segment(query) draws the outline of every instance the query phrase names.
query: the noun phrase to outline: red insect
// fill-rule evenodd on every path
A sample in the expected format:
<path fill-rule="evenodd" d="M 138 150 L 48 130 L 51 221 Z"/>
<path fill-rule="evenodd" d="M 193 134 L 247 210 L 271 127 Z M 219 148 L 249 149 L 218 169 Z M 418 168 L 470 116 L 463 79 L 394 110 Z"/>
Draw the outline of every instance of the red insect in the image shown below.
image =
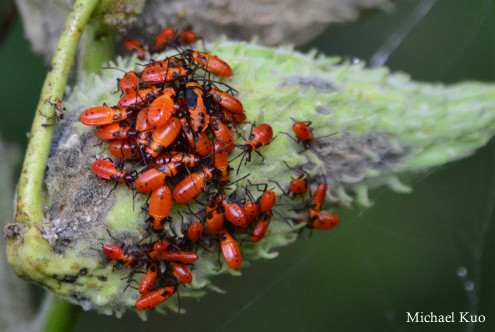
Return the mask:
<path fill-rule="evenodd" d="M 335 227 L 339 224 L 340 220 L 340 219 L 336 214 L 322 212 L 318 214 L 318 216 L 307 226 L 320 230 L 331 229 Z"/>
<path fill-rule="evenodd" d="M 151 99 L 155 98 L 159 93 L 158 88 L 153 86 L 148 88 L 133 90 L 128 93 L 121 98 L 117 104 L 118 107 L 127 107 L 132 110 L 139 109 L 144 106 Z"/>
<path fill-rule="evenodd" d="M 113 123 L 111 124 L 97 127 L 96 136 L 101 139 L 104 140 L 124 139 L 131 138 L 136 138 L 139 133 L 135 130 L 128 126 L 123 125 L 120 123 Z"/>
<path fill-rule="evenodd" d="M 154 190 L 163 185 L 166 178 L 175 176 L 178 172 L 181 164 L 176 162 L 170 162 L 157 168 L 151 168 L 145 171 L 139 175 L 135 182 L 135 187 L 137 191 L 142 192 L 150 192 Z"/>
<path fill-rule="evenodd" d="M 245 203 L 242 209 L 246 219 L 247 224 L 250 224 L 254 219 L 258 213 L 259 212 L 258 205 L 254 202 L 249 201 Z"/>
<path fill-rule="evenodd" d="M 244 155 L 248 153 L 248 158 L 246 162 L 249 162 L 251 159 L 251 153 L 254 151 L 260 155 L 263 159 L 263 156 L 256 150 L 261 147 L 268 144 L 271 140 L 273 136 L 273 130 L 271 126 L 267 124 L 261 124 L 253 129 L 244 146 Z M 242 163 L 241 159 L 240 165 Z"/>
<path fill-rule="evenodd" d="M 236 240 L 232 237 L 228 231 L 224 229 L 219 230 L 219 235 L 221 246 L 221 250 L 224 257 L 225 261 L 230 268 L 235 270 L 240 268 L 242 261 L 242 254 L 239 245 Z"/>
<path fill-rule="evenodd" d="M 102 249 L 105 255 L 109 257 L 112 260 L 116 260 L 120 263 L 129 266 L 133 267 L 137 265 L 138 263 L 138 259 L 133 255 L 127 252 L 121 247 L 115 245 L 109 244 L 104 244 L 103 246 L 102 244 Z"/>
<path fill-rule="evenodd" d="M 127 94 L 138 89 L 139 85 L 139 81 L 140 79 L 136 72 L 132 71 L 125 73 L 124 78 L 118 79 L 118 84 L 120 88 L 123 92 Z"/>
<path fill-rule="evenodd" d="M 189 225 L 187 233 L 187 237 L 190 241 L 195 242 L 197 242 L 203 233 L 204 229 L 204 227 L 202 223 L 198 222 L 194 222 Z"/>
<path fill-rule="evenodd" d="M 152 142 L 146 149 L 146 153 L 153 157 L 155 157 L 165 148 L 170 145 L 175 141 L 181 130 L 181 123 L 179 119 L 172 116 L 166 124 L 159 127 L 154 130 L 152 136 Z"/>
<path fill-rule="evenodd" d="M 251 237 L 251 241 L 254 242 L 259 242 L 263 237 L 267 230 L 272 217 L 272 213 L 270 209 L 262 214 L 256 223 L 252 232 Z"/>
<path fill-rule="evenodd" d="M 232 151 L 234 147 L 234 143 L 232 135 L 228 127 L 220 121 L 217 118 L 217 120 L 210 122 L 210 128 L 212 129 L 216 139 L 220 144 L 220 147 L 226 152 L 230 152 Z"/>
<path fill-rule="evenodd" d="M 167 286 L 147 293 L 142 296 L 136 301 L 135 306 L 137 310 L 147 310 L 152 309 L 172 296 L 175 291 L 175 286 Z"/>
<path fill-rule="evenodd" d="M 219 176 L 218 180 L 222 183 L 227 183 L 229 180 L 229 169 L 227 153 L 222 147 L 222 144 L 218 141 L 214 141 L 214 153 L 212 154 L 212 158 L 214 165 L 215 169 L 219 172 Z"/>
<path fill-rule="evenodd" d="M 226 219 L 233 224 L 237 226 L 244 227 L 247 223 L 246 218 L 244 215 L 243 209 L 229 197 L 223 195 L 222 200 L 222 205 L 224 209 L 224 214 Z"/>
<path fill-rule="evenodd" d="M 166 251 L 170 244 L 169 241 L 165 240 L 161 240 L 154 242 L 152 246 L 152 251 L 157 252 L 162 252 Z"/>
<path fill-rule="evenodd" d="M 195 134 L 196 133 L 202 132 L 207 128 L 210 121 L 210 117 L 206 110 L 204 103 L 204 91 L 202 87 L 196 82 L 191 81 L 186 84 L 185 94 L 185 98 L 188 109 L 191 126 Z"/>
<path fill-rule="evenodd" d="M 295 122 L 292 127 L 293 131 L 294 132 L 298 139 L 302 141 L 305 148 L 308 149 L 313 143 L 314 142 L 314 138 L 310 128 L 311 123 L 310 121 L 306 121 L 304 122 Z"/>
<path fill-rule="evenodd" d="M 180 119 L 183 131 L 188 140 L 190 145 L 195 152 L 202 156 L 206 156 L 212 153 L 212 147 L 210 142 L 207 136 L 204 132 L 197 133 L 196 138 L 186 118 L 182 118 Z"/>
<path fill-rule="evenodd" d="M 171 208 L 172 202 L 172 198 L 170 190 L 166 184 L 156 189 L 152 193 L 149 202 L 149 212 L 153 219 L 151 226 L 152 230 L 156 232 L 163 229 L 163 220 L 169 215 Z"/>
<path fill-rule="evenodd" d="M 168 27 L 159 32 L 157 36 L 156 37 L 155 42 L 152 48 L 152 51 L 155 52 L 161 51 L 164 47 L 165 48 L 168 43 L 172 41 L 175 36 L 176 33 L 174 29 L 170 27 Z"/>
<path fill-rule="evenodd" d="M 188 69 L 183 67 L 184 61 L 176 58 L 169 58 L 164 60 L 163 60 L 152 63 L 146 66 L 141 75 L 141 79 L 144 83 L 151 84 L 160 84 L 165 82 L 169 82 L 175 79 L 180 77 L 184 77 L 190 74 L 192 72 Z"/>
<path fill-rule="evenodd" d="M 178 151 L 165 151 L 157 157 L 154 161 L 155 165 L 158 167 L 171 162 L 180 163 L 186 166 L 191 168 L 198 165 L 201 161 L 200 157 L 193 154 L 190 154 Z"/>
<path fill-rule="evenodd" d="M 319 185 L 312 198 L 309 209 L 310 214 L 310 218 L 312 218 L 320 213 L 321 209 L 321 207 L 325 199 L 327 189 L 327 185 L 325 184 L 319 184 Z"/>
<path fill-rule="evenodd" d="M 158 127 L 166 124 L 174 112 L 175 106 L 173 99 L 176 95 L 175 89 L 169 87 L 163 90 L 161 95 L 153 101 L 149 107 L 148 112 L 148 120 L 150 124 Z"/>
<path fill-rule="evenodd" d="M 94 174 L 104 179 L 110 180 L 114 180 L 118 182 L 129 183 L 134 181 L 133 177 L 129 174 L 126 170 L 119 167 L 109 160 L 104 159 L 102 160 L 96 160 L 92 163 L 91 168 Z"/>
<path fill-rule="evenodd" d="M 108 125 L 114 123 L 119 122 L 128 118 L 133 112 L 125 107 L 116 107 L 100 106 L 96 106 L 88 109 L 83 112 L 80 117 L 80 122 L 88 126 L 99 126 Z"/>
<path fill-rule="evenodd" d="M 198 38 L 197 34 L 193 31 L 192 31 L 188 30 L 190 31 L 185 31 L 180 34 L 177 39 L 177 44 L 181 44 L 192 43 L 198 40 Z"/>
<path fill-rule="evenodd" d="M 123 42 L 123 46 L 128 50 L 132 52 L 132 51 L 136 51 L 139 59 L 144 59 L 146 52 L 143 46 L 138 40 L 134 39 L 124 39 Z"/>
<path fill-rule="evenodd" d="M 296 178 L 298 179 L 292 179 L 289 185 L 289 191 L 295 194 L 303 194 L 307 192 L 307 185 L 305 180 L 301 178 Z"/>
<path fill-rule="evenodd" d="M 205 169 L 189 175 L 176 185 L 173 192 L 173 199 L 178 203 L 185 203 L 196 197 L 204 188 L 206 184 L 206 181 L 211 179 L 213 175 L 213 168 L 205 168 Z"/>
<path fill-rule="evenodd" d="M 173 268 L 172 272 L 176 278 L 184 283 L 191 283 L 192 281 L 192 274 L 190 270 L 184 265 L 179 263 L 173 262 L 171 264 Z"/>
<path fill-rule="evenodd" d="M 193 263 L 197 261 L 198 257 L 196 253 L 192 252 L 180 251 L 173 251 L 168 250 L 164 251 L 158 251 L 160 252 L 153 251 L 149 253 L 149 257 L 154 260 L 164 260 L 170 262 L 179 262 L 188 264 Z"/>
<path fill-rule="evenodd" d="M 229 111 L 233 113 L 237 113 L 238 114 L 243 112 L 243 106 L 241 102 L 236 98 L 232 95 L 228 93 L 220 91 L 210 86 L 206 86 L 206 91 L 210 97 L 211 95 L 213 100 L 214 101 Z"/>
<path fill-rule="evenodd" d="M 156 263 L 152 262 L 149 266 L 145 275 L 141 281 L 138 289 L 139 293 L 144 294 L 145 294 L 151 291 L 155 284 L 158 274 L 158 267 Z"/>
<path fill-rule="evenodd" d="M 262 196 L 258 199 L 258 202 L 259 212 L 262 213 L 266 212 L 272 209 L 276 202 L 276 196 L 274 192 L 270 190 L 263 192 Z"/>
<path fill-rule="evenodd" d="M 213 73 L 222 77 L 230 77 L 232 74 L 232 70 L 230 66 L 224 61 L 217 57 L 216 56 L 194 50 L 185 50 L 182 54 L 186 57 L 192 58 L 192 60 L 208 70 Z"/>
<path fill-rule="evenodd" d="M 128 159 L 132 160 L 141 158 L 139 150 L 137 143 L 129 140 L 115 140 L 110 143 L 109 148 L 110 153 L 116 157 L 120 159 Z"/>
<path fill-rule="evenodd" d="M 224 221 L 224 215 L 220 209 L 221 199 L 219 196 L 208 199 L 206 207 L 206 220 L 208 232 L 211 234 L 218 234 L 223 227 Z"/>

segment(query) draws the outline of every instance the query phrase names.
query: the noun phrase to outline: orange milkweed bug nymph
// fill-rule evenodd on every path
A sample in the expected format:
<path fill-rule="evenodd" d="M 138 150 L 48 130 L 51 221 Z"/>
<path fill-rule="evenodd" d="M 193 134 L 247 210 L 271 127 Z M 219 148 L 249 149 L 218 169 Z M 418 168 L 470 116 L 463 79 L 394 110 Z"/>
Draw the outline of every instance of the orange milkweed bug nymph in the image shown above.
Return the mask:
<path fill-rule="evenodd" d="M 232 70 L 230 66 L 224 61 L 217 57 L 216 56 L 194 50 L 189 49 L 184 51 L 183 54 L 185 57 L 192 58 L 192 60 L 206 69 L 211 72 L 219 76 L 226 78 L 232 76 Z"/>
<path fill-rule="evenodd" d="M 134 39 L 129 39 L 129 38 L 123 40 L 123 46 L 129 51 L 136 51 L 137 55 L 139 59 L 144 59 L 146 52 L 142 44 L 138 40 Z"/>
<path fill-rule="evenodd" d="M 174 294 L 175 290 L 175 286 L 169 286 L 163 287 L 158 289 L 154 291 L 149 292 L 143 295 L 136 301 L 135 306 L 137 310 L 147 310 L 151 309 L 155 307 L 169 298 Z"/>
<path fill-rule="evenodd" d="M 180 263 L 175 262 L 171 262 L 173 275 L 179 280 L 184 283 L 191 283 L 192 281 L 192 274 L 190 270 L 184 265 Z"/>
<path fill-rule="evenodd" d="M 155 284 L 158 274 L 159 271 L 158 266 L 156 263 L 152 262 L 149 266 L 145 275 L 141 281 L 139 285 L 139 286 L 138 290 L 140 294 L 145 294 L 151 291 Z"/>
<path fill-rule="evenodd" d="M 125 120 L 132 114 L 132 110 L 130 110 L 126 107 L 121 107 L 95 106 L 97 107 L 92 107 L 84 111 L 80 116 L 80 122 L 88 126 L 100 126 L 107 125 Z"/>
<path fill-rule="evenodd" d="M 219 230 L 219 235 L 221 246 L 221 250 L 225 261 L 230 268 L 235 270 L 240 268 L 242 261 L 242 255 L 240 247 L 238 243 L 230 234 L 227 230 L 223 229 Z"/>
<path fill-rule="evenodd" d="M 202 223 L 196 221 L 196 222 L 191 223 L 188 228 L 186 236 L 192 242 L 197 242 L 203 233 L 204 229 L 204 227 Z"/>
<path fill-rule="evenodd" d="M 163 221 L 169 214 L 171 209 L 172 203 L 172 197 L 170 189 L 165 184 L 153 191 L 150 197 L 149 206 L 149 212 L 153 219 L 151 226 L 152 230 L 156 232 L 163 229 Z"/>
<path fill-rule="evenodd" d="M 91 168 L 94 174 L 101 178 L 108 180 L 114 180 L 118 182 L 129 183 L 134 181 L 134 178 L 124 169 L 119 167 L 114 163 L 110 160 L 104 159 L 99 159 L 101 160 L 96 160 L 92 163 Z"/>
<path fill-rule="evenodd" d="M 207 180 L 211 179 L 213 175 L 213 168 L 207 168 L 191 174 L 185 177 L 182 181 L 178 183 L 174 189 L 173 194 L 174 200 L 178 203 L 186 203 L 197 196 L 204 188 L 206 184 Z"/>

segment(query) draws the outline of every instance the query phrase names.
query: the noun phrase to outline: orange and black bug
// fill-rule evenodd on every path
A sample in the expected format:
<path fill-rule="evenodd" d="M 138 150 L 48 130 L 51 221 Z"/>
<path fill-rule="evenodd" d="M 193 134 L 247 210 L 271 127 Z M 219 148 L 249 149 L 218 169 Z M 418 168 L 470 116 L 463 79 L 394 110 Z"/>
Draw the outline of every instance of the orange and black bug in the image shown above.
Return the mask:
<path fill-rule="evenodd" d="M 190 270 L 184 265 L 180 263 L 175 262 L 171 262 L 173 275 L 179 280 L 184 283 L 191 283 L 192 281 L 192 274 Z"/>
<path fill-rule="evenodd" d="M 109 150 L 111 154 L 120 159 L 127 159 L 132 160 L 141 158 L 141 157 L 138 145 L 135 141 L 127 140 L 113 140 L 109 146 Z"/>
<path fill-rule="evenodd" d="M 222 204 L 224 211 L 224 215 L 227 220 L 234 225 L 242 227 L 246 225 L 247 223 L 243 210 L 237 203 L 233 201 L 233 199 L 229 197 L 223 196 L 222 199 Z"/>
<path fill-rule="evenodd" d="M 134 181 L 133 177 L 124 169 L 119 167 L 114 163 L 111 160 L 102 159 L 96 160 L 92 163 L 91 168 L 94 174 L 101 178 L 109 180 L 114 180 L 118 182 L 129 183 Z"/>
<path fill-rule="evenodd" d="M 104 140 L 125 139 L 130 138 L 135 138 L 139 135 L 138 131 L 120 123 L 114 123 L 106 125 L 97 127 L 96 136 L 101 139 Z"/>
<path fill-rule="evenodd" d="M 153 260 L 163 260 L 169 262 L 179 262 L 187 264 L 194 263 L 198 258 L 197 254 L 193 252 L 181 251 L 177 250 L 171 251 L 173 250 L 167 250 L 163 251 L 151 251 L 148 256 Z"/>
<path fill-rule="evenodd" d="M 146 192 L 151 192 L 159 187 L 164 185 L 164 182 L 167 177 L 173 177 L 178 173 L 179 169 L 182 164 L 175 162 L 170 162 L 156 168 L 151 168 L 145 171 L 138 176 L 135 182 L 135 187 L 137 191 L 145 193 Z"/>
<path fill-rule="evenodd" d="M 138 89 L 139 85 L 139 81 L 140 79 L 136 72 L 134 71 L 130 71 L 125 74 L 123 78 L 119 79 L 118 80 L 118 85 L 121 90 L 125 93 L 127 94 Z"/>
<path fill-rule="evenodd" d="M 205 132 L 201 132 L 194 134 L 186 118 L 180 118 L 181 122 L 183 131 L 193 151 L 201 156 L 209 156 L 212 152 L 212 148 L 211 143 L 208 137 Z"/>
<path fill-rule="evenodd" d="M 153 86 L 148 88 L 133 90 L 126 94 L 121 98 L 117 104 L 118 107 L 127 107 L 130 109 L 139 109 L 145 105 L 149 100 L 156 97 L 159 93 L 159 89 Z"/>
<path fill-rule="evenodd" d="M 206 207 L 206 221 L 208 232 L 211 234 L 217 234 L 223 228 L 224 220 L 224 215 L 220 208 L 221 202 L 221 197 L 216 195 L 212 196 L 214 197 L 208 199 Z"/>
<path fill-rule="evenodd" d="M 197 242 L 203 233 L 204 229 L 204 227 L 202 223 L 198 222 L 194 222 L 189 225 L 189 226 L 186 234 L 188 239 L 193 242 Z"/>
<path fill-rule="evenodd" d="M 311 121 L 306 121 L 304 122 L 295 122 L 292 127 L 292 129 L 298 139 L 302 141 L 305 148 L 307 149 L 313 144 L 314 140 L 314 139 L 313 135 L 309 126 L 311 125 Z"/>
<path fill-rule="evenodd" d="M 191 168 L 200 164 L 201 158 L 193 154 L 177 151 L 163 151 L 154 161 L 155 166 L 159 167 L 167 163 L 173 162 L 182 164 L 186 166 Z"/>
<path fill-rule="evenodd" d="M 139 59 L 144 59 L 146 52 L 142 44 L 138 40 L 134 39 L 124 39 L 123 42 L 123 46 L 129 51 L 136 51 L 137 55 Z"/>
<path fill-rule="evenodd" d="M 148 109 L 148 120 L 150 124 L 158 127 L 166 124 L 174 112 L 175 106 L 173 99 L 176 95 L 175 89 L 168 87 L 162 91 L 162 95 L 156 98 L 150 105 Z"/>
<path fill-rule="evenodd" d="M 226 152 L 230 152 L 232 151 L 234 147 L 234 143 L 232 135 L 228 127 L 224 124 L 218 119 L 214 120 L 216 121 L 211 121 L 209 124 L 214 134 L 216 139 L 219 143 L 221 148 Z"/>
<path fill-rule="evenodd" d="M 250 224 L 255 218 L 259 211 L 258 205 L 255 202 L 249 201 L 245 203 L 242 209 L 243 209 L 243 212 L 246 219 L 247 224 Z"/>
<path fill-rule="evenodd" d="M 272 217 L 272 213 L 271 210 L 269 210 L 261 214 L 259 218 L 255 224 L 254 228 L 251 234 L 251 241 L 254 242 L 259 242 L 263 237 L 267 230 Z"/>
<path fill-rule="evenodd" d="M 149 204 L 149 212 L 153 219 L 151 226 L 152 230 L 156 232 L 163 230 L 163 222 L 165 218 L 169 215 L 171 208 L 172 202 L 172 198 L 170 189 L 165 185 L 161 186 L 153 191 L 150 197 Z"/>
<path fill-rule="evenodd" d="M 257 203 L 259 208 L 259 212 L 262 213 L 266 212 L 272 209 L 276 202 L 276 196 L 274 192 L 270 190 L 266 190 L 268 191 L 264 191 L 260 198 L 258 199 Z"/>
<path fill-rule="evenodd" d="M 220 183 L 227 183 L 229 180 L 229 167 L 227 153 L 219 141 L 214 141 L 214 151 L 212 155 L 212 159 L 214 164 L 215 169 L 217 170 L 219 174 L 218 179 Z"/>
<path fill-rule="evenodd" d="M 123 247 L 115 246 L 117 245 L 108 244 L 104 244 L 103 246 L 102 244 L 102 249 L 105 255 L 109 257 L 111 260 L 115 260 L 122 264 L 133 267 L 137 265 L 138 263 L 138 259 L 133 255 L 124 250 Z"/>
<path fill-rule="evenodd" d="M 310 227 L 321 230 L 330 229 L 331 229 L 337 226 L 340 221 L 340 219 L 337 215 L 330 213 L 326 212 L 322 212 L 318 214 L 316 218 L 312 218 L 313 220 L 309 222 L 308 223 L 308 227 Z"/>
<path fill-rule="evenodd" d="M 235 270 L 240 268 L 242 261 L 242 255 L 240 247 L 238 243 L 230 234 L 227 230 L 223 229 L 219 230 L 219 235 L 221 246 L 221 250 L 225 261 L 230 268 Z"/>
<path fill-rule="evenodd" d="M 194 133 L 198 133 L 203 132 L 207 128 L 210 121 L 210 117 L 206 110 L 204 102 L 204 91 L 202 87 L 197 82 L 191 81 L 186 84 L 185 93 L 185 98 L 188 110 L 188 116 Z"/>
<path fill-rule="evenodd" d="M 155 284 L 158 274 L 159 270 L 157 264 L 153 262 L 149 265 L 149 266 L 145 275 L 141 281 L 138 289 L 139 293 L 144 294 L 150 292 L 153 288 Z"/>
<path fill-rule="evenodd" d="M 146 153 L 153 157 L 155 157 L 165 148 L 170 145 L 175 141 L 181 130 L 181 123 L 179 119 L 172 116 L 167 122 L 167 123 L 155 129 L 152 134 L 152 142 L 146 149 Z"/>
<path fill-rule="evenodd" d="M 183 68 L 184 61 L 173 57 L 160 61 L 154 62 L 146 66 L 141 75 L 141 82 L 148 84 L 159 84 L 172 81 L 173 80 L 180 77 L 184 77 L 190 74 L 192 72 L 187 68 Z"/>
<path fill-rule="evenodd" d="M 295 179 L 292 179 L 290 183 L 289 184 L 289 191 L 293 193 L 294 194 L 303 194 L 307 192 L 307 184 L 305 179 L 301 178 L 304 175 L 301 175 L 301 177 Z"/>
<path fill-rule="evenodd" d="M 137 310 L 147 310 L 151 309 L 155 307 L 169 298 L 174 294 L 175 290 L 175 286 L 167 286 L 147 293 L 143 295 L 136 301 L 135 306 Z"/>
<path fill-rule="evenodd" d="M 312 200 L 309 207 L 310 217 L 311 218 L 318 215 L 321 211 L 321 207 L 325 199 L 327 189 L 327 185 L 325 184 L 319 184 L 312 198 Z"/>
<path fill-rule="evenodd" d="M 226 92 L 223 92 L 214 88 L 210 86 L 206 86 L 205 89 L 208 95 L 212 97 L 213 101 L 217 103 L 229 111 L 233 113 L 243 113 L 243 106 L 241 102 L 236 98 L 232 95 Z"/>
<path fill-rule="evenodd" d="M 99 106 L 95 106 L 97 107 L 92 107 L 84 111 L 80 116 L 80 122 L 88 126 L 100 126 L 107 125 L 125 120 L 133 113 L 126 107 L 117 107 Z"/>
<path fill-rule="evenodd" d="M 170 242 L 166 240 L 162 239 L 153 243 L 151 247 L 153 252 L 162 252 L 166 251 L 170 244 Z"/>
<path fill-rule="evenodd" d="M 217 57 L 216 56 L 194 50 L 189 49 L 184 51 L 183 54 L 185 57 L 192 58 L 193 61 L 205 68 L 211 72 L 224 78 L 232 76 L 232 70 L 228 64 L 224 61 Z"/>
<path fill-rule="evenodd" d="M 176 34 L 175 30 L 173 28 L 169 27 L 160 31 L 156 37 L 155 42 L 152 48 L 152 52 L 156 52 L 160 51 L 165 48 L 167 44 L 171 42 L 174 38 Z"/>
<path fill-rule="evenodd" d="M 189 175 L 185 177 L 182 181 L 178 183 L 174 189 L 173 194 L 173 199 L 178 203 L 185 203 L 196 197 L 204 188 L 207 180 L 211 179 L 213 175 L 213 168 L 205 168 L 205 169 Z"/>
<path fill-rule="evenodd" d="M 179 35 L 176 40 L 176 43 L 179 44 L 187 44 L 192 43 L 198 40 L 198 36 L 197 35 L 194 31 L 189 30 L 181 33 Z"/>
<path fill-rule="evenodd" d="M 243 155 L 240 162 L 237 170 L 237 174 L 241 165 L 245 155 L 247 154 L 248 156 L 246 163 L 251 160 L 251 153 L 254 151 L 264 159 L 263 156 L 257 149 L 269 143 L 273 137 L 273 130 L 271 126 L 267 124 L 261 124 L 253 129 L 250 135 L 246 141 L 246 145 L 241 145 L 244 151 L 241 154 Z M 237 155 L 234 159 L 238 157 Z"/>

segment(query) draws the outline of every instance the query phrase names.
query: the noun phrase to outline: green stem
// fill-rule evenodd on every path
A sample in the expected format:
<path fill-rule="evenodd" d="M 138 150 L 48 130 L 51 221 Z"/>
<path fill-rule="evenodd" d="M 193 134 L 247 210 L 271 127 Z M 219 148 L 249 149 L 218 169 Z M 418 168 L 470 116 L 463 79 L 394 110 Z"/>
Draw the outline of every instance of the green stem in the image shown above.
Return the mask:
<path fill-rule="evenodd" d="M 52 297 L 48 300 L 47 307 L 48 310 L 45 314 L 43 324 L 39 330 L 46 332 L 62 332 L 69 331 L 73 325 L 76 317 L 81 308 L 76 307 L 70 303 L 61 299 L 56 296 L 50 295 L 46 295 Z"/>
<path fill-rule="evenodd" d="M 58 98 L 62 99 L 70 69 L 73 63 L 77 46 L 83 30 L 97 5 L 99 4 L 100 0 L 76 0 L 60 38 L 51 63 L 51 68 L 45 80 L 31 130 L 30 137 L 19 183 L 16 218 L 16 222 L 25 222 L 37 226 L 41 226 L 42 216 L 42 210 L 41 197 L 43 176 L 52 136 L 53 126 L 43 127 L 42 124 L 46 123 L 48 118 L 54 116 L 54 107 L 49 103 Z"/>

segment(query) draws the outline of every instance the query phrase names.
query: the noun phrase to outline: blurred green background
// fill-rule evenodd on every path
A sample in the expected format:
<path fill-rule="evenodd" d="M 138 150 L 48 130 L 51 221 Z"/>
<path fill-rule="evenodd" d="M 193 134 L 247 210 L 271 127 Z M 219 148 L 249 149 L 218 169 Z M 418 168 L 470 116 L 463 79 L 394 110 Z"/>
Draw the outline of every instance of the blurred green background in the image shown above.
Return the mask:
<path fill-rule="evenodd" d="M 314 232 L 310 238 L 298 240 L 294 245 L 279 250 L 280 256 L 275 260 L 253 262 L 249 268 L 244 268 L 242 277 L 221 276 L 213 283 L 228 292 L 224 294 L 211 293 L 200 300 L 183 299 L 181 303 L 187 314 L 162 316 L 152 312 L 147 322 L 141 322 L 134 313 L 128 313 L 121 319 L 85 312 L 80 313 L 73 331 L 147 331 L 171 329 L 185 331 L 250 331 L 254 330 L 273 331 L 398 331 L 402 330 L 429 331 L 495 331 L 495 245 L 493 240 L 495 233 L 493 209 L 495 201 L 495 146 L 492 142 L 472 157 L 419 176 L 413 181 L 414 193 L 403 195 L 380 189 L 373 192 L 374 207 L 366 211 L 340 211 L 342 222 L 334 231 Z M 366 12 L 358 22 L 331 28 L 309 45 L 305 45 L 302 50 L 317 49 L 326 54 L 359 58 L 368 61 L 390 36 L 412 21 L 412 28 L 385 64 L 392 69 L 408 72 L 414 80 L 449 83 L 467 80 L 495 81 L 495 0 L 425 0 L 421 1 L 394 1 L 397 9 L 392 13 Z M 2 66 L 2 86 L 0 93 L 2 104 L 1 136 L 4 140 L 25 147 L 29 128 L 46 70 L 41 57 L 31 54 L 29 44 L 24 38 L 21 24 L 18 17 L 0 46 L 0 62 Z M 467 324 L 406 324 L 406 311 L 441 314 L 463 311 L 485 315 L 487 322 L 475 326 Z M 419 5 L 432 6 L 425 16 L 415 21 L 413 17 Z"/>

